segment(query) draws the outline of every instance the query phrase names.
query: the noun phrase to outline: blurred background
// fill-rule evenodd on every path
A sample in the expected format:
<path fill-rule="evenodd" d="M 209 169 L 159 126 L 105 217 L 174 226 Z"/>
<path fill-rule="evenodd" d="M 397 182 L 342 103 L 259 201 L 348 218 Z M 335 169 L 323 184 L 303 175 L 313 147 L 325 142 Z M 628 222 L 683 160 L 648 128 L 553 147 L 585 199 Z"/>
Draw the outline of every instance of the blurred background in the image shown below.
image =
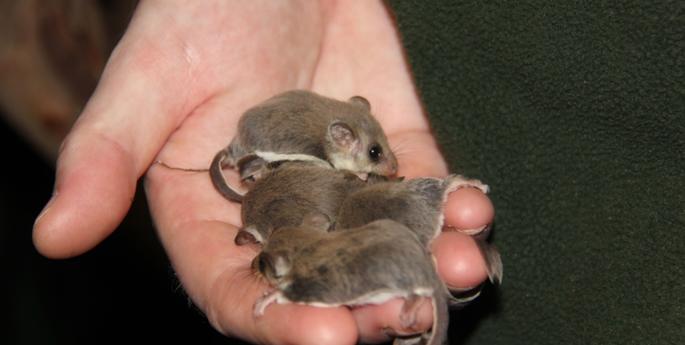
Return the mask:
<path fill-rule="evenodd" d="M 59 145 L 94 88 L 108 56 L 125 29 L 137 2 L 128 0 L 96 1 L 61 0 L 57 1 L 20 0 L 0 0 L 0 134 L 5 160 L 0 171 L 0 280 L 0 310 L 6 321 L 0 323 L 0 344 L 87 344 L 152 339 L 156 342 L 229 343 L 228 339 L 216 332 L 185 296 L 156 237 L 141 189 L 137 194 L 132 209 L 118 230 L 94 250 L 73 259 L 56 261 L 47 259 L 36 252 L 31 241 L 32 224 L 51 194 L 54 181 L 54 163 Z"/>

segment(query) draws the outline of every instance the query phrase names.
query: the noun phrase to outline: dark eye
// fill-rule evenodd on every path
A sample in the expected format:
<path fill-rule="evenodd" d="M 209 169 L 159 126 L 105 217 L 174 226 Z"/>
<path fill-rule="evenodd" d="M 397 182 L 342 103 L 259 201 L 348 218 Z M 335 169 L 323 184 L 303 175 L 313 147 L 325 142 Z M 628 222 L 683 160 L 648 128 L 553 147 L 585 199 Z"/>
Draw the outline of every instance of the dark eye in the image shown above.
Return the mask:
<path fill-rule="evenodd" d="M 269 266 L 269 264 L 267 260 L 264 255 L 260 255 L 258 262 L 258 269 L 261 273 L 266 274 L 266 272 Z"/>
<path fill-rule="evenodd" d="M 382 153 L 382 149 L 378 144 L 374 144 L 369 150 L 369 157 L 370 157 L 372 161 L 376 162 L 382 157 L 383 151 Z"/>

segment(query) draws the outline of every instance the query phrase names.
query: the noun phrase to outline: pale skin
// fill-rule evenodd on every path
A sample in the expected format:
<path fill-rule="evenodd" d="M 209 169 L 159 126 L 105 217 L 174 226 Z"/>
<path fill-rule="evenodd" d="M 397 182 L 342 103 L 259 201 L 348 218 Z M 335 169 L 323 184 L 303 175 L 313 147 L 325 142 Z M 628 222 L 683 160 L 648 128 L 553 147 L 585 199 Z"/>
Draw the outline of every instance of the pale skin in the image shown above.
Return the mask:
<path fill-rule="evenodd" d="M 426 330 L 432 323 L 431 303 L 423 303 L 413 330 L 400 327 L 401 299 L 363 308 L 319 308 L 296 305 L 270 305 L 263 316 L 255 320 L 251 312 L 254 301 L 266 290 L 266 284 L 250 271 L 250 262 L 257 252 L 252 246 L 235 247 L 233 240 L 240 224 L 239 204 L 226 201 L 213 188 L 207 174 L 174 171 L 152 163 L 157 160 L 179 167 L 207 168 L 212 156 L 230 141 L 241 112 L 278 92 L 296 88 L 307 89 L 342 100 L 358 94 L 367 98 L 397 153 L 401 176 L 444 176 L 448 172 L 430 131 L 408 69 L 394 24 L 382 2 L 358 1 L 245 2 L 187 1 L 141 2 L 127 31 L 112 55 L 97 89 L 62 147 L 58 161 L 55 194 L 35 223 L 33 240 L 39 252 L 54 259 L 76 256 L 94 247 L 114 230 L 130 207 L 138 177 L 145 176 L 146 193 L 158 235 L 188 295 L 221 333 L 254 342 L 273 344 L 349 344 L 387 341 L 389 334 L 409 334 Z M 445 208 L 446 223 L 459 231 L 443 232 L 432 245 L 441 278 L 452 288 L 468 289 L 486 280 L 485 266 L 472 239 L 464 233 L 473 233 L 491 223 L 494 213 L 490 200 L 477 189 L 465 188 L 451 194 Z"/>

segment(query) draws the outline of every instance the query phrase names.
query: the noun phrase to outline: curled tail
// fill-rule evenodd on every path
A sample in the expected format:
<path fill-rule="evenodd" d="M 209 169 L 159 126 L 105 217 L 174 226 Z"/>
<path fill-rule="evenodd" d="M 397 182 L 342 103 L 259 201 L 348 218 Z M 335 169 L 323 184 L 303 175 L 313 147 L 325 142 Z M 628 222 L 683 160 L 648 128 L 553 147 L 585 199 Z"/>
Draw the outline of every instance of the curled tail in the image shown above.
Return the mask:
<path fill-rule="evenodd" d="M 449 320 L 448 300 L 447 299 L 448 293 L 443 284 L 442 281 L 438 280 L 438 284 L 434 287 L 433 298 L 432 297 L 433 304 L 434 320 L 430 336 L 427 342 L 427 345 L 442 345 L 447 343 Z"/>
<path fill-rule="evenodd" d="M 211 163 L 209 171 L 213 185 L 222 196 L 229 200 L 237 202 L 242 202 L 244 195 L 236 191 L 229 185 L 224 176 L 222 169 L 224 161 L 229 155 L 228 147 L 217 153 Z"/>

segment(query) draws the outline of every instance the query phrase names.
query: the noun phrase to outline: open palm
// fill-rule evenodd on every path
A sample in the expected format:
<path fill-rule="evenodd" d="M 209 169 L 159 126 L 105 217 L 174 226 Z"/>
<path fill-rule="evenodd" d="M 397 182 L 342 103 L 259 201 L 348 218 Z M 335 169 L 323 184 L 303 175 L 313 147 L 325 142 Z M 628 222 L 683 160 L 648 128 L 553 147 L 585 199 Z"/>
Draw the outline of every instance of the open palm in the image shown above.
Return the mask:
<path fill-rule="evenodd" d="M 235 246 L 233 240 L 240 224 L 240 205 L 226 201 L 213 189 L 208 174 L 178 171 L 151 164 L 158 159 L 170 165 L 188 168 L 207 168 L 214 154 L 232 139 L 239 116 L 246 109 L 279 92 L 291 89 L 307 89 L 341 100 L 357 94 L 367 98 L 397 153 L 401 176 L 441 176 L 448 172 L 435 144 L 412 83 L 391 17 L 381 2 L 241 2 L 207 1 L 187 3 L 178 1 L 156 2 L 141 2 L 125 36 L 112 55 L 96 91 L 63 146 L 58 163 L 55 195 L 37 221 L 33 235 L 37 248 L 49 257 L 69 257 L 90 249 L 111 233 L 128 211 L 138 178 L 146 173 L 146 191 L 158 234 L 185 289 L 220 332 L 260 343 L 353 344 L 359 340 L 373 342 L 387 340 L 387 334 L 408 334 L 431 327 L 430 303 L 424 304 L 414 329 L 402 329 L 398 317 L 402 302 L 398 300 L 362 308 L 319 308 L 297 305 L 271 305 L 260 319 L 252 318 L 252 305 L 267 286 L 249 269 L 256 248 Z M 432 246 L 439 263 L 439 274 L 451 287 L 464 289 L 480 284 L 486 276 L 484 264 L 473 241 L 459 232 L 446 232 Z M 463 230 L 482 229 L 494 217 L 490 200 L 477 190 L 463 189 L 453 193 L 446 207 L 446 223 Z"/>

